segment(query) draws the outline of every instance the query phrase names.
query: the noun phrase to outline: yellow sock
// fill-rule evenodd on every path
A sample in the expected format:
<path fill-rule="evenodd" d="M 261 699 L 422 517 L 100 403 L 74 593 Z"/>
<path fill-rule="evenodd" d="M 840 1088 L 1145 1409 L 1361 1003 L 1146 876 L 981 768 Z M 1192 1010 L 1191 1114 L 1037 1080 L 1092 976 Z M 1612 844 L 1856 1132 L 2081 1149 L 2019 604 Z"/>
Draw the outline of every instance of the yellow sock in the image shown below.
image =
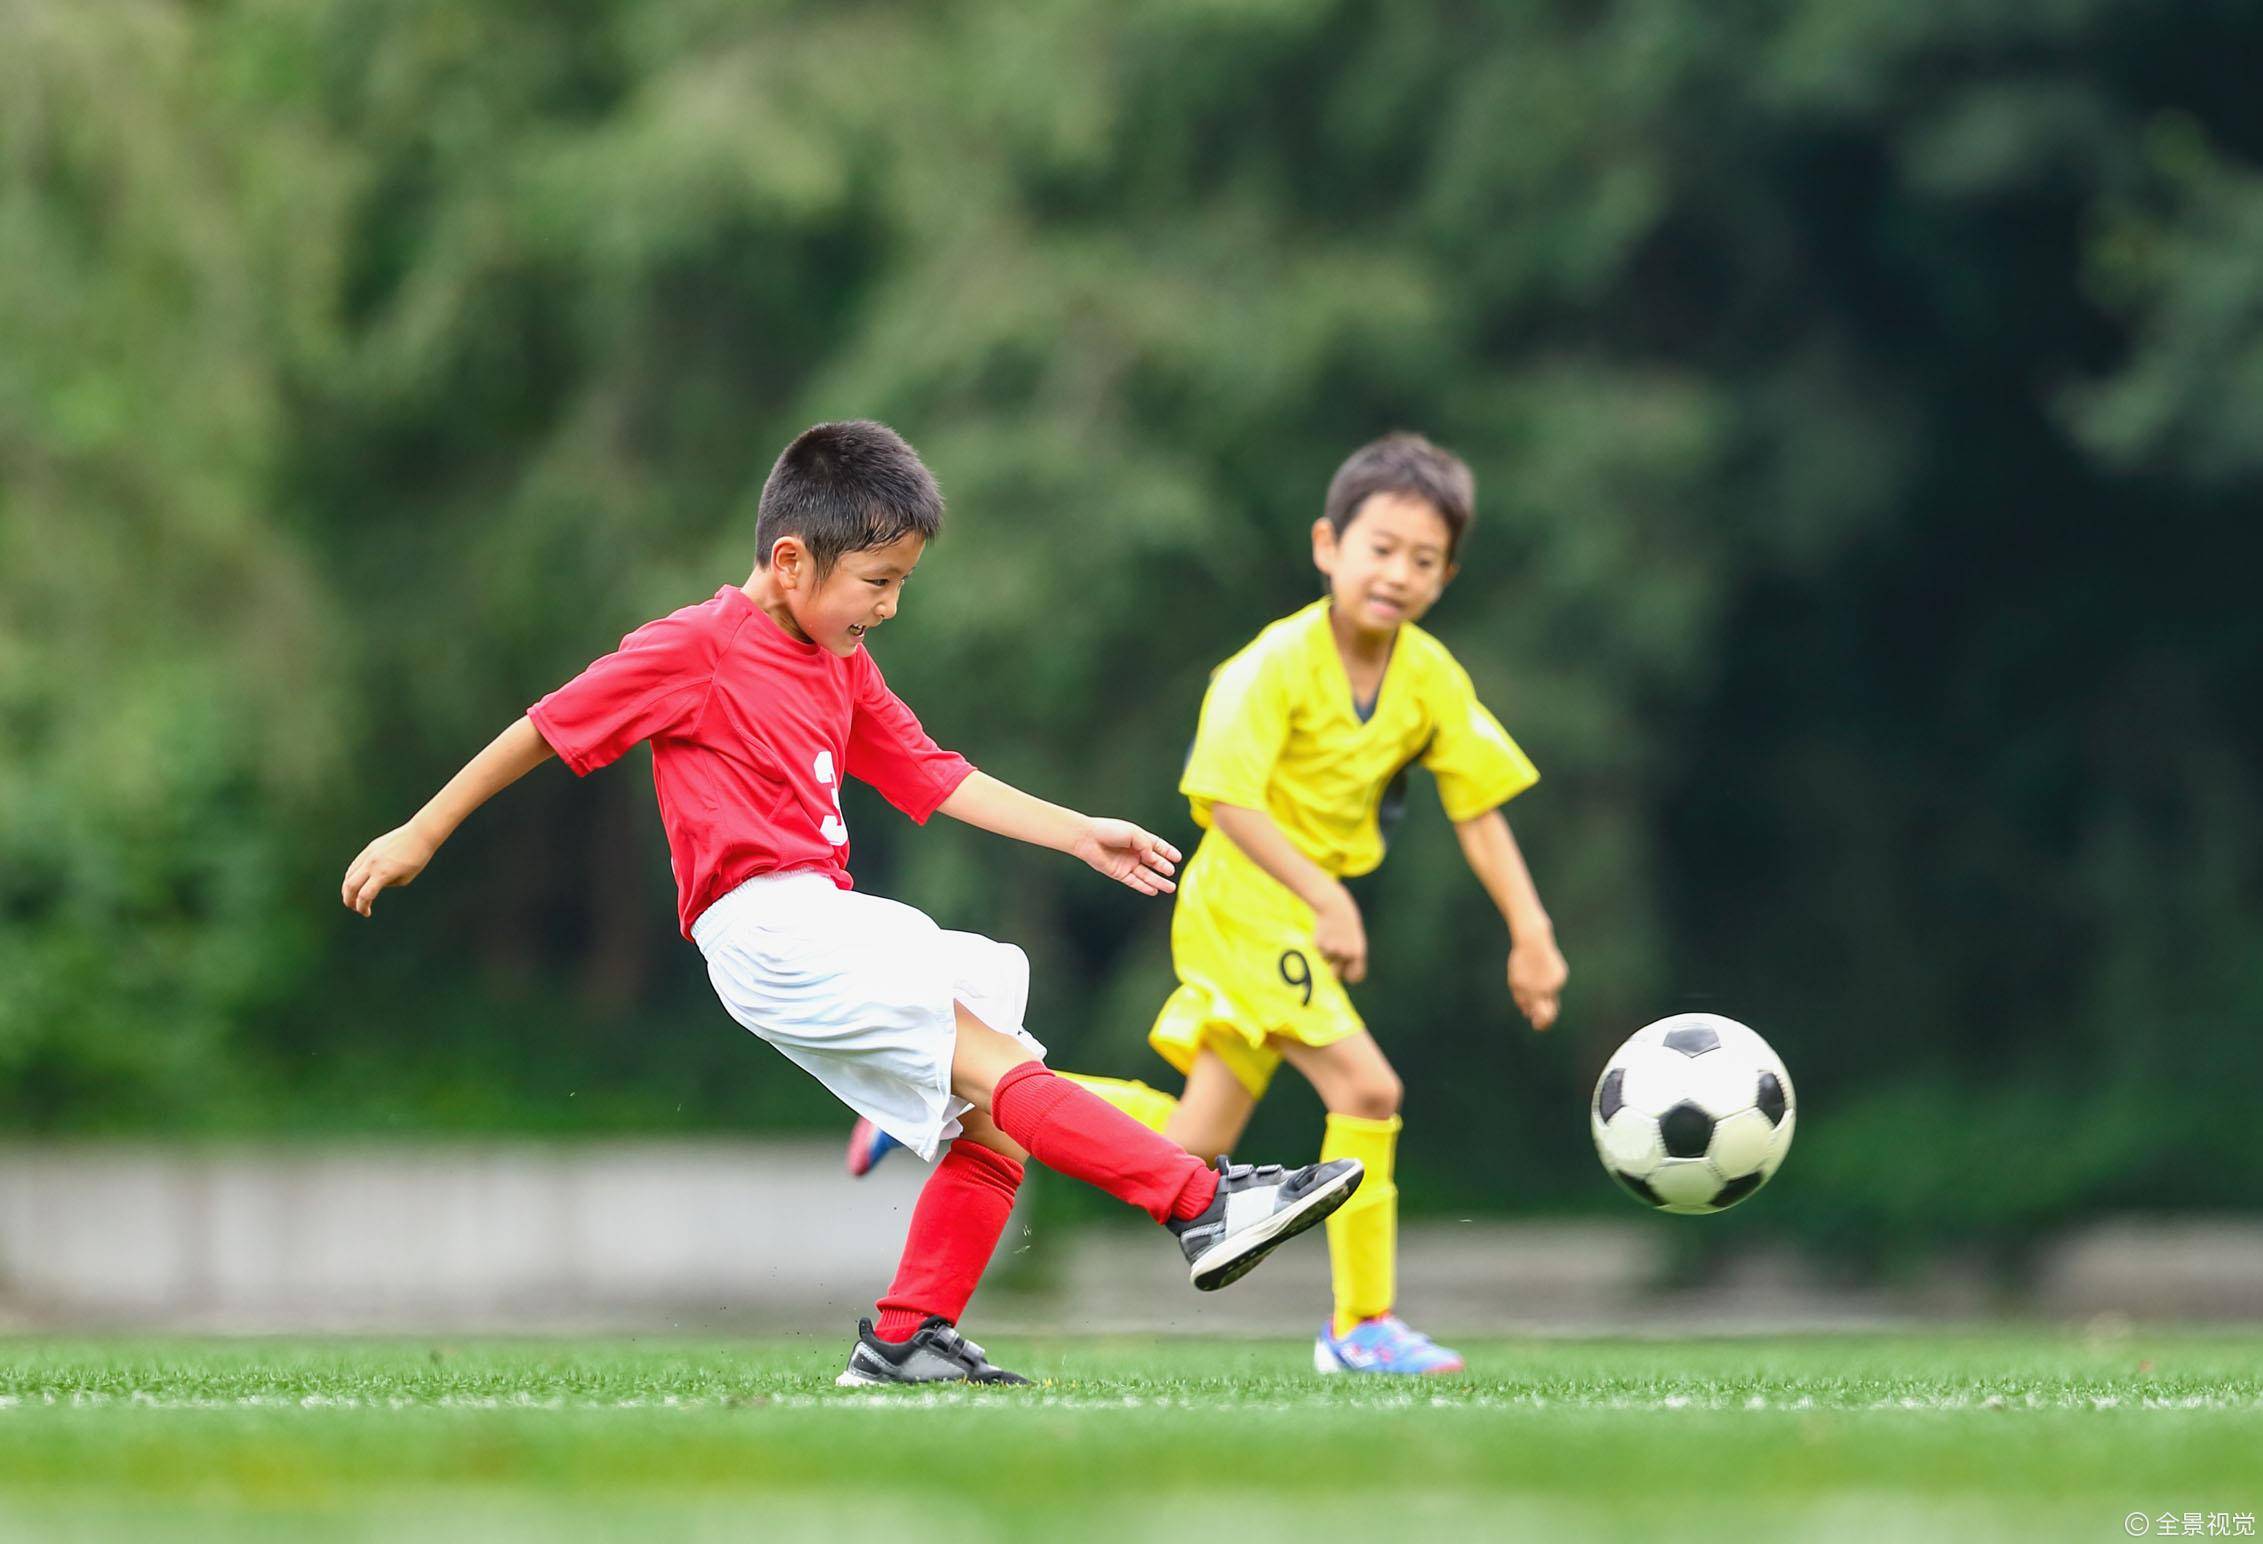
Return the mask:
<path fill-rule="evenodd" d="M 1176 1098 L 1136 1080 L 1117 1079 L 1061 1072 L 1061 1076 L 1093 1093 L 1149 1128 L 1160 1133 L 1179 1103 Z"/>
<path fill-rule="evenodd" d="M 1396 1116 L 1380 1120 L 1330 1113 L 1320 1159 L 1358 1158 L 1365 1167 L 1365 1177 L 1353 1198 L 1327 1219 L 1334 1297 L 1334 1334 L 1347 1334 L 1360 1320 L 1390 1311 L 1395 1301 L 1396 1205 L 1398 1193 L 1393 1174 L 1396 1141 L 1403 1122 Z"/>

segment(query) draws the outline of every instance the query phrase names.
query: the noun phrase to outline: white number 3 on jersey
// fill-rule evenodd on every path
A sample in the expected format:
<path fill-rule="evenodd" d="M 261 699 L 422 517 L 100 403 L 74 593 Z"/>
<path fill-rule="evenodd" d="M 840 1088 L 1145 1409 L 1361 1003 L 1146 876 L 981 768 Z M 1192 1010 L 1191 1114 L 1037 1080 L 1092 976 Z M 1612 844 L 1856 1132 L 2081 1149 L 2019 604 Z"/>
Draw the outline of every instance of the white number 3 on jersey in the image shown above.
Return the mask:
<path fill-rule="evenodd" d="M 842 846 L 848 843 L 848 833 L 840 810 L 838 781 L 831 750 L 821 750 L 814 759 L 813 772 L 817 783 L 830 791 L 834 811 L 824 819 L 820 828 L 821 834 L 833 845 Z"/>

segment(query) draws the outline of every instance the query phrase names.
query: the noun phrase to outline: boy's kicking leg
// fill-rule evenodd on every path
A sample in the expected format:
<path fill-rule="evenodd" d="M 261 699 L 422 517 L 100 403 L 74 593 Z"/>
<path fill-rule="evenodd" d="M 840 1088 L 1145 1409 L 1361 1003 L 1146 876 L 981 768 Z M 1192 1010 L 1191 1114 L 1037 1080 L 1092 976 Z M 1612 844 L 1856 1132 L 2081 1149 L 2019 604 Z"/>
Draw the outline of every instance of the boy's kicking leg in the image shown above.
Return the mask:
<path fill-rule="evenodd" d="M 1321 1221 L 1354 1194 L 1365 1172 L 1358 1160 L 1344 1159 L 1294 1169 L 1222 1164 L 1214 1171 L 1183 1149 L 1032 1058 L 1026 1045 L 985 1025 L 960 1007 L 953 1065 L 954 1094 L 988 1113 L 996 1127 L 1048 1168 L 1085 1181 L 1144 1211 L 1178 1237 L 1197 1290 L 1213 1290 L 1239 1279 L 1281 1243 Z"/>
<path fill-rule="evenodd" d="M 1138 1207 L 1178 1237 L 1196 1288 L 1209 1291 L 1239 1279 L 1281 1243 L 1323 1220 L 1358 1190 L 1364 1171 L 1357 1159 L 1327 1161 L 1296 1170 L 1238 1165 L 1207 1168 L 1200 1159 L 1037 1061 L 1025 1043 L 991 1029 L 959 1004 L 952 1070 L 953 1093 L 974 1106 L 921 1194 L 895 1281 L 878 1305 L 878 1322 L 864 1321 L 848 1367 L 837 1380 L 844 1385 L 944 1381 L 1025 1382 L 996 1367 L 955 1329 L 1003 1230 L 1028 1156 Z"/>
<path fill-rule="evenodd" d="M 1064 1070 L 1057 1073 L 1104 1100 L 1152 1131 L 1165 1132 L 1179 1105 L 1178 1098 L 1136 1079 L 1123 1079 L 1076 1073 Z"/>
<path fill-rule="evenodd" d="M 1167 1132 L 1181 1101 L 1136 1079 L 1117 1079 L 1063 1071 L 1057 1073 L 1100 1097 L 1152 1130 Z M 853 1123 L 845 1156 L 845 1167 L 852 1177 L 862 1178 L 888 1155 L 904 1146 L 864 1116 Z"/>
<path fill-rule="evenodd" d="M 1360 1033 L 1321 1047 L 1276 1039 L 1281 1055 L 1311 1081 L 1328 1112 L 1322 1160 L 1358 1159 L 1367 1174 L 1357 1196 L 1328 1220 L 1335 1316 L 1315 1340 L 1315 1366 L 1320 1372 L 1443 1373 L 1463 1371 L 1462 1356 L 1432 1342 L 1395 1315 L 1397 1188 L 1393 1179 L 1401 1093 L 1400 1081 L 1371 1035 Z"/>

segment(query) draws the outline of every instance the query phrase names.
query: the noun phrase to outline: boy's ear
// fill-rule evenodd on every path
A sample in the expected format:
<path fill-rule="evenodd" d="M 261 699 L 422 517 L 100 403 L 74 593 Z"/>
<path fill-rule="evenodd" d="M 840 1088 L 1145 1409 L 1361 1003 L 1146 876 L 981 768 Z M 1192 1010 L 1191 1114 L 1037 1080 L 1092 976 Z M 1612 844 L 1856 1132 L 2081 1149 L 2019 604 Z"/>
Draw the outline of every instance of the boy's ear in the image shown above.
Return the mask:
<path fill-rule="evenodd" d="M 1328 520 L 1324 517 L 1315 521 L 1312 528 L 1313 560 L 1317 569 L 1324 575 L 1332 575 L 1338 544 L 1336 532 Z"/>
<path fill-rule="evenodd" d="M 797 536 L 781 536 L 774 544 L 769 555 L 769 564 L 779 584 L 788 589 L 797 588 L 812 575 L 813 569 L 807 548 Z"/>

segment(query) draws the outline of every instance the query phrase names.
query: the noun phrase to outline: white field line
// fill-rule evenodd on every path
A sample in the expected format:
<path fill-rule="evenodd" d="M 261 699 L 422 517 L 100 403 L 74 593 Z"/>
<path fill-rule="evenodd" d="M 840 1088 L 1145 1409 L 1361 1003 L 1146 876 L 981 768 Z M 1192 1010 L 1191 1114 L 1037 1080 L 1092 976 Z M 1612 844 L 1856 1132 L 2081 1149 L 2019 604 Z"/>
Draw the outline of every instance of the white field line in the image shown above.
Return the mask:
<path fill-rule="evenodd" d="M 1536 1394 L 1388 1395 L 1339 1402 L 1054 1392 L 1017 1393 L 937 1389 L 920 1391 L 755 1393 L 717 1397 L 662 1395 L 611 1398 L 537 1393 L 406 1395 L 255 1394 L 216 1396 L 75 1390 L 0 1395 L 0 1416 L 55 1409 L 132 1409 L 166 1411 L 330 1410 L 371 1411 L 738 1411 L 758 1409 L 1011 1409 L 1246 1411 L 1592 1411 L 1669 1413 L 1691 1411 L 1876 1413 L 2065 1411 L 2213 1411 L 2263 1414 L 2263 1394 L 2198 1394 L 2134 1397 L 2086 1392 L 1899 1396 L 1869 1400 L 1807 1396 L 1775 1400 L 1763 1395 L 1557 1396 Z"/>

